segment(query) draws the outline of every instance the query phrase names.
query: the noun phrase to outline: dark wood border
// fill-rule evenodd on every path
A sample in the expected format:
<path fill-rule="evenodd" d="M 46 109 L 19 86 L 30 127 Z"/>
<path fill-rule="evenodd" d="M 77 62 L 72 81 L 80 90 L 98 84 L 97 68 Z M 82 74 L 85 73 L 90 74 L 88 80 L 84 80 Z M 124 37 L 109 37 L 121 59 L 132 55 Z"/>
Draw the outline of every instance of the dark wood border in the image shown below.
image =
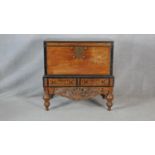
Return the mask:
<path fill-rule="evenodd" d="M 54 74 L 56 75 L 44 75 L 45 78 L 75 78 L 73 77 L 80 78 L 114 78 L 113 75 L 96 75 L 92 74 L 84 75 L 58 75 Z"/>
<path fill-rule="evenodd" d="M 101 77 L 99 78 L 104 77 L 113 76 L 113 58 L 114 42 L 112 41 L 44 41 L 44 77 L 50 77 L 52 78 L 57 77 L 61 78 L 61 77 L 65 78 L 64 77 L 68 78 L 67 77 L 69 78 L 74 76 L 75 77 L 85 77 L 89 78 L 87 77 L 91 78 L 89 77 L 95 78 L 93 77 L 97 78 L 95 77 Z M 60 75 L 62 74 L 56 75 L 48 75 L 47 72 L 47 61 L 46 63 L 47 57 L 47 48 L 46 50 L 47 45 L 45 44 L 49 43 L 53 43 L 51 42 L 57 43 L 55 42 L 62 43 L 92 43 L 90 42 L 97 43 L 111 43 L 112 47 L 111 48 L 111 52 L 110 67 L 110 74 L 108 75 Z"/>
<path fill-rule="evenodd" d="M 112 45 L 111 50 L 111 57 L 110 62 L 111 60 L 110 65 L 110 74 L 113 75 L 113 61 L 114 49 L 114 42 L 111 42 Z"/>
<path fill-rule="evenodd" d="M 112 43 L 114 42 L 110 40 L 108 41 L 52 41 L 48 40 L 50 41 L 46 40 L 44 41 L 45 45 L 47 43 L 58 43 L 56 42 L 61 43 Z"/>
<path fill-rule="evenodd" d="M 46 43 L 44 40 L 44 75 L 47 75 L 47 61 L 46 63 L 47 57 L 47 53 L 46 50 L 47 52 L 46 46 L 47 48 Z"/>

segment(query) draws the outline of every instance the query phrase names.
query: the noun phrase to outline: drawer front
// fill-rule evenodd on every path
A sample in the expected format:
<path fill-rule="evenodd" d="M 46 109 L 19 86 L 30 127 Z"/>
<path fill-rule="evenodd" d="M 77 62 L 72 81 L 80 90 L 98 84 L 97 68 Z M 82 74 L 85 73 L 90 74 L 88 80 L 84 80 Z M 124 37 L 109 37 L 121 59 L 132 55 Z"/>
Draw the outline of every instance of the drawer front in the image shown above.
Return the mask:
<path fill-rule="evenodd" d="M 81 79 L 80 80 L 80 86 L 110 86 L 111 85 L 110 80 L 111 79 L 105 78 L 100 78 L 102 79 L 94 78 L 91 79 L 83 78 Z"/>
<path fill-rule="evenodd" d="M 87 44 L 84 46 L 47 46 L 46 48 L 47 52 L 46 54 L 47 70 L 47 74 L 60 74 L 77 75 L 75 74 L 82 75 L 89 75 L 93 74 L 104 75 L 109 75 L 110 73 L 111 59 L 111 46 L 87 46 Z"/>
<path fill-rule="evenodd" d="M 76 86 L 76 79 L 72 78 L 50 78 L 52 79 L 48 79 L 48 86 Z"/>

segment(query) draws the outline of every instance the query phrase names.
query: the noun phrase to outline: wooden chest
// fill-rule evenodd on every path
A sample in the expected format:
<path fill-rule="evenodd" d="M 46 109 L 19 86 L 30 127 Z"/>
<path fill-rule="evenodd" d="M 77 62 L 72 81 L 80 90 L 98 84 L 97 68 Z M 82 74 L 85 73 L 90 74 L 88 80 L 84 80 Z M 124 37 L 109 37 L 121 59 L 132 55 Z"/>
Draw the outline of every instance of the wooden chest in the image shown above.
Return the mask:
<path fill-rule="evenodd" d="M 113 42 L 109 41 L 102 41 L 98 42 L 90 41 L 81 42 L 77 41 L 44 41 L 44 59 L 45 73 L 43 78 L 44 96 L 44 103 L 46 110 L 49 110 L 50 102 L 49 100 L 56 94 L 76 100 L 83 99 L 88 99 L 100 94 L 104 98 L 107 100 L 107 104 L 108 110 L 111 110 L 113 97 L 113 88 L 114 84 L 113 69 Z"/>

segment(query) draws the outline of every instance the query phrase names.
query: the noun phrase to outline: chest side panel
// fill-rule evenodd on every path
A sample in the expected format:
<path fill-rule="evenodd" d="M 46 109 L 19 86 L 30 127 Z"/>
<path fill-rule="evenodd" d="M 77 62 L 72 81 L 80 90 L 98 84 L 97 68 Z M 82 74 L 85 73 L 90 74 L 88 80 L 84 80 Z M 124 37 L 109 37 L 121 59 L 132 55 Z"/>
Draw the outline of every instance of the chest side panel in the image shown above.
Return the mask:
<path fill-rule="evenodd" d="M 46 49 L 46 56 L 47 70 L 47 74 L 51 75 L 54 74 L 74 75 L 78 74 L 83 75 L 88 75 L 97 74 L 104 75 L 108 75 L 110 74 L 111 60 L 111 46 L 94 46 L 96 45 L 91 46 L 86 44 L 83 47 L 82 45 L 78 46 L 70 44 L 71 45 L 61 46 L 47 46 Z"/>

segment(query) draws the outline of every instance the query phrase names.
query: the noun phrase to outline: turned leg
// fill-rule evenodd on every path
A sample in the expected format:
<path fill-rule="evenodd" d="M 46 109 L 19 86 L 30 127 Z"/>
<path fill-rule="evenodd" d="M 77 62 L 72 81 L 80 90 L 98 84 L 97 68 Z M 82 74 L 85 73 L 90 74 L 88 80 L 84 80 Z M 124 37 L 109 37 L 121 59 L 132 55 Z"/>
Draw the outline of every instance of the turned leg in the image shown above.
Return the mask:
<path fill-rule="evenodd" d="M 43 99 L 44 99 L 44 105 L 47 112 L 49 110 L 50 102 L 50 95 L 45 92 Z"/>
<path fill-rule="evenodd" d="M 44 87 L 44 95 L 43 100 L 44 98 L 44 105 L 47 112 L 49 109 L 50 103 L 50 99 L 53 98 L 54 94 L 54 90 L 56 89 L 52 88 Z"/>
<path fill-rule="evenodd" d="M 113 95 L 114 94 L 110 93 L 106 96 L 107 104 L 106 104 L 108 108 L 108 111 L 111 111 L 111 108 L 113 104 L 112 102 L 113 100 Z"/>

